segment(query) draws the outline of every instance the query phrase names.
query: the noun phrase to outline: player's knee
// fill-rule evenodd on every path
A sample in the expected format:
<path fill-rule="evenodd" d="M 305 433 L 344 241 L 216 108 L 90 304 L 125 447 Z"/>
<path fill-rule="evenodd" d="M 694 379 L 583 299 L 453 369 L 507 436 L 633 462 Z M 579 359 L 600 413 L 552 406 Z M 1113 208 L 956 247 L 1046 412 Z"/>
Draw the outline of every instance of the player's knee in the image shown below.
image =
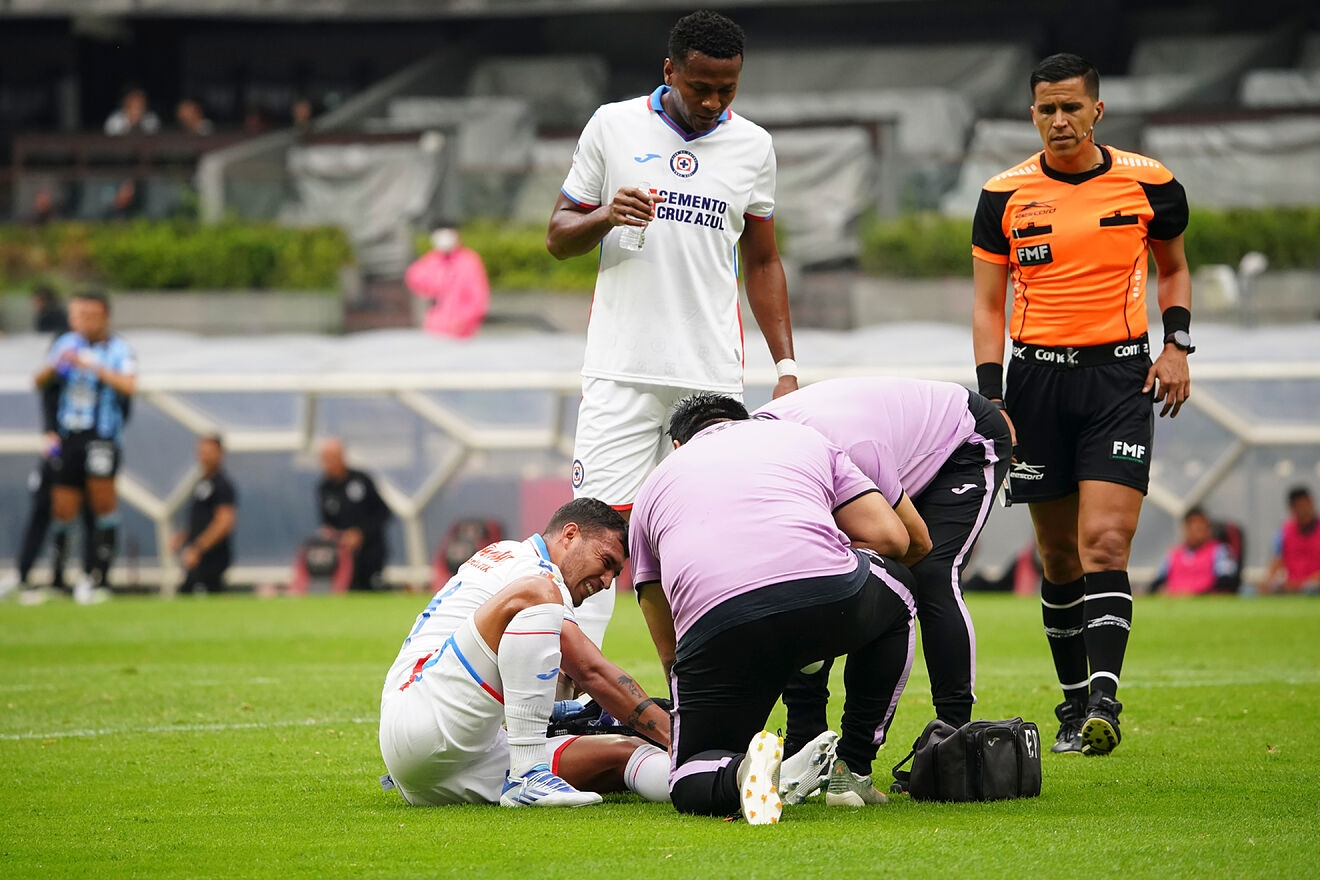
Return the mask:
<path fill-rule="evenodd" d="M 1104 528 L 1095 530 L 1087 534 L 1080 551 L 1080 555 L 1086 569 L 1092 571 L 1125 569 L 1129 558 L 1132 535 L 1130 531 L 1120 528 Z"/>
<path fill-rule="evenodd" d="M 1041 542 L 1038 548 L 1045 577 L 1053 583 L 1066 583 L 1077 579 L 1082 573 L 1077 543 L 1073 542 L 1052 542 L 1048 544 Z"/>

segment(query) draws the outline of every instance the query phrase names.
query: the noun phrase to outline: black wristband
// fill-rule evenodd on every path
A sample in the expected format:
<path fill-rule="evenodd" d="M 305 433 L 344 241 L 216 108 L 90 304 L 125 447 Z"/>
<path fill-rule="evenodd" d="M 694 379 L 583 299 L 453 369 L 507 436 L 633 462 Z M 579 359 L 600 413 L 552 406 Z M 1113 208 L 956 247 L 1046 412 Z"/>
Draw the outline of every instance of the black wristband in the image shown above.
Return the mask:
<path fill-rule="evenodd" d="M 988 400 L 999 400 L 1003 398 L 1003 367 L 1000 363 L 987 362 L 976 365 L 976 373 L 979 393 Z"/>
<path fill-rule="evenodd" d="M 1162 311 L 1162 318 L 1165 340 L 1171 334 L 1180 330 L 1186 332 L 1190 330 L 1191 313 L 1187 308 L 1179 306 L 1172 306 Z"/>

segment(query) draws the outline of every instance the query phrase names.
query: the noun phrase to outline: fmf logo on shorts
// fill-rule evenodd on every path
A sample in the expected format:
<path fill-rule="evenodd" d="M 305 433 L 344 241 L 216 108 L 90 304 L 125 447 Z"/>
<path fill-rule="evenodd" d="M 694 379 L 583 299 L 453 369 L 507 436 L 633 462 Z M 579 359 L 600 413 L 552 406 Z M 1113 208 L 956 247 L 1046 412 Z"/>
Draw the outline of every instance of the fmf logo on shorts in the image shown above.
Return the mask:
<path fill-rule="evenodd" d="M 1123 441 L 1114 441 L 1112 445 L 1112 451 L 1111 458 L 1116 459 L 1137 462 L 1144 462 L 1147 449 L 1146 445 L 1136 444 L 1130 444 Z"/>
<path fill-rule="evenodd" d="M 683 178 L 690 178 L 695 174 L 698 168 L 697 156 L 686 150 L 678 150 L 670 156 L 669 165 L 672 172 L 677 176 Z"/>
<path fill-rule="evenodd" d="M 580 460 L 574 460 L 572 467 L 572 484 L 575 489 L 581 488 L 584 476 L 584 469 Z"/>
<path fill-rule="evenodd" d="M 1016 252 L 1018 263 L 1023 266 L 1048 264 L 1052 262 L 1052 252 L 1048 243 L 1016 247 Z"/>

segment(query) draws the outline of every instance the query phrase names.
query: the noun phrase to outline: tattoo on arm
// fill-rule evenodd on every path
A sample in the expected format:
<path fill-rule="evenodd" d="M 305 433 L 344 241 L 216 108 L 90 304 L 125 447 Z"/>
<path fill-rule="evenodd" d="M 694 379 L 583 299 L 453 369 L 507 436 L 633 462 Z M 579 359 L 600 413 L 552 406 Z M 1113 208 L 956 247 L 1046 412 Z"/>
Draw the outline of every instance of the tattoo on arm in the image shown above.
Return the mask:
<path fill-rule="evenodd" d="M 657 726 L 654 721 L 650 721 L 644 724 L 641 721 L 642 716 L 649 707 L 655 705 L 655 700 L 648 697 L 638 704 L 629 716 L 624 722 L 626 726 L 631 727 L 636 730 L 656 730 Z"/>
<path fill-rule="evenodd" d="M 645 693 L 630 676 L 623 674 L 617 678 L 617 683 L 627 691 L 631 696 L 638 697 L 644 697 Z"/>

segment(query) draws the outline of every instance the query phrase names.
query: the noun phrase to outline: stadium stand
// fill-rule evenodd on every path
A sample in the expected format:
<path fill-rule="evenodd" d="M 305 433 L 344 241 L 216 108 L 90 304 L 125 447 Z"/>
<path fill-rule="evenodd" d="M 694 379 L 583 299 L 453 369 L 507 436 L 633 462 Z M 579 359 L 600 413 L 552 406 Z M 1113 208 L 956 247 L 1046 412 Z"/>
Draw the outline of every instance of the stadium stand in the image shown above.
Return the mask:
<path fill-rule="evenodd" d="M 1107 108 L 1116 113 L 1142 113 L 1162 110 L 1231 105 L 1236 97 L 1238 80 L 1246 71 L 1280 57 L 1288 49 L 1288 35 L 1280 30 L 1267 34 L 1192 35 L 1143 39 L 1134 48 L 1126 76 L 1104 76 L 1102 89 Z"/>
<path fill-rule="evenodd" d="M 609 70 L 603 58 L 583 54 L 579 56 L 543 56 L 531 58 L 496 57 L 483 59 L 474 68 L 467 87 L 468 94 L 477 97 L 512 97 L 526 100 L 531 106 L 538 125 L 544 129 L 577 130 L 586 122 L 605 99 Z"/>
<path fill-rule="evenodd" d="M 1312 32 L 1303 37 L 1296 70 L 1274 68 L 1249 71 L 1243 78 L 1240 93 L 1240 102 L 1246 107 L 1265 108 L 1320 107 L 1320 32 Z"/>

